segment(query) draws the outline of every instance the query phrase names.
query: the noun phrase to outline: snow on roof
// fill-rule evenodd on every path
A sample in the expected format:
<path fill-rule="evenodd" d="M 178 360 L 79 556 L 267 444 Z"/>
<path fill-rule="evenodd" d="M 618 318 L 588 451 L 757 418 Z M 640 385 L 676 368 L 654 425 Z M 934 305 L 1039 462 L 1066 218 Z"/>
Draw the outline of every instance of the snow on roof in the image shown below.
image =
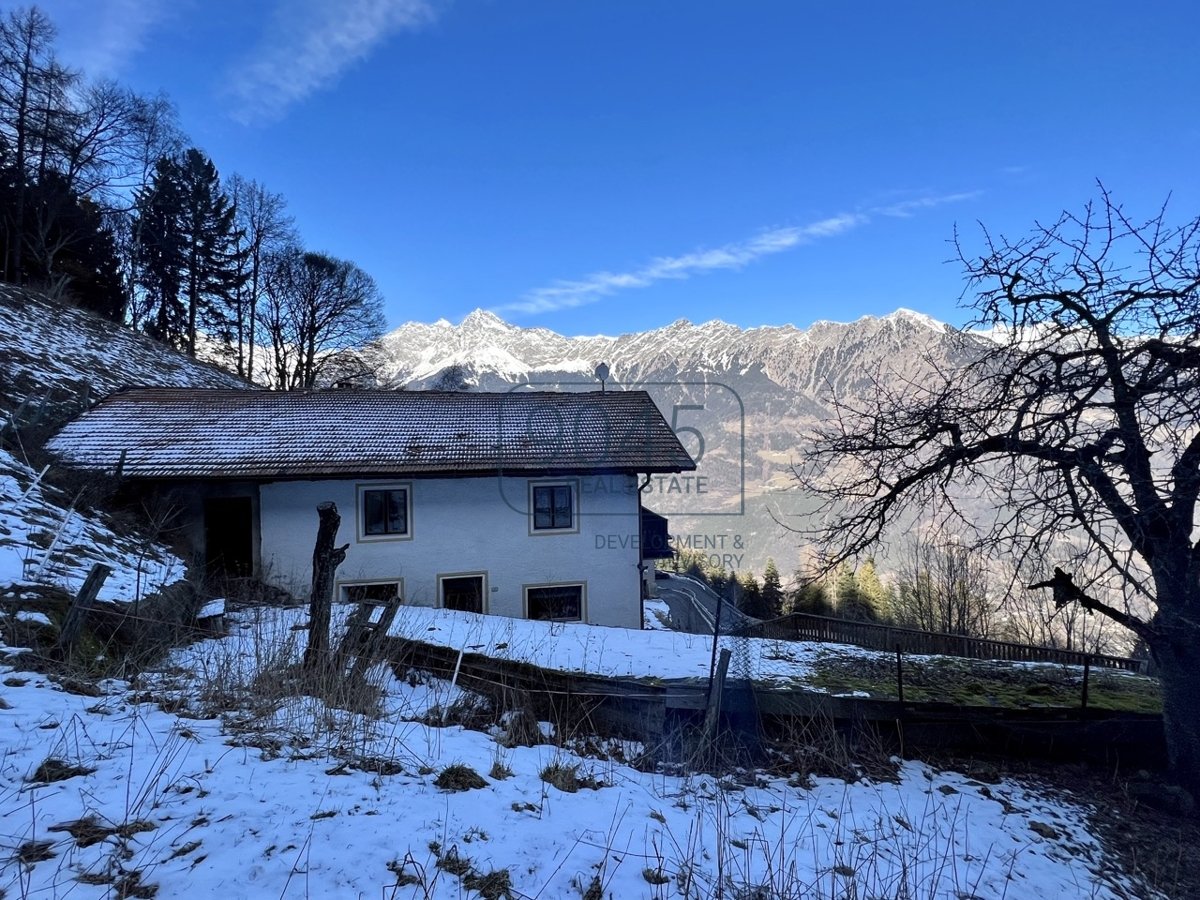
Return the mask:
<path fill-rule="evenodd" d="M 265 392 L 232 390 L 138 389 L 113 395 L 63 428 L 47 446 L 67 463 L 81 468 L 123 472 L 129 478 L 255 478 L 391 476 L 397 475 L 615 471 L 651 473 L 691 470 L 696 467 L 646 391 L 544 392 L 515 390 L 510 392 L 365 391 Z"/>

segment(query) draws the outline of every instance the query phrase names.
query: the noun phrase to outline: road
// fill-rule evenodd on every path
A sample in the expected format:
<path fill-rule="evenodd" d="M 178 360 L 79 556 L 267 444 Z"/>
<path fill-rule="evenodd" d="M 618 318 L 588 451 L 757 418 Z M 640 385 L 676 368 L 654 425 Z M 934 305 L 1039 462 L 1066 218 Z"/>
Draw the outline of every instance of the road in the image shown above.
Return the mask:
<path fill-rule="evenodd" d="M 758 621 L 747 616 L 730 603 L 723 600 L 704 582 L 687 576 L 659 572 L 656 576 L 656 584 L 660 598 L 666 601 L 670 610 L 672 621 L 679 630 L 699 634 L 713 634 L 717 606 L 722 603 L 720 627 L 720 633 L 727 634 Z"/>

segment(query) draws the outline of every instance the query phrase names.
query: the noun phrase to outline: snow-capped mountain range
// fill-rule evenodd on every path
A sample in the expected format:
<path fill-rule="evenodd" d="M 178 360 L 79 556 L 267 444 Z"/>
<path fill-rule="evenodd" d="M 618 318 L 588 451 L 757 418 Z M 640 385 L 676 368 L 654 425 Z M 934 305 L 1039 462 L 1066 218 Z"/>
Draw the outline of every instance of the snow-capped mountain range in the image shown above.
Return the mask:
<path fill-rule="evenodd" d="M 384 378 L 394 385 L 424 386 L 453 365 L 463 368 L 469 382 L 481 387 L 498 378 L 508 384 L 539 380 L 546 375 L 576 374 L 590 378 L 598 362 L 608 362 L 615 382 L 635 382 L 659 374 L 747 374 L 756 370 L 781 387 L 815 393 L 847 384 L 846 379 L 870 357 L 899 359 L 908 354 L 921 355 L 954 331 L 950 327 L 923 314 L 903 309 L 883 317 L 868 316 L 851 323 L 821 321 L 804 330 L 788 325 L 744 329 L 718 320 L 695 325 L 683 318 L 657 330 L 610 335 L 567 337 L 545 328 L 526 328 L 510 324 L 491 312 L 478 309 L 456 326 L 443 318 L 431 324 L 410 322 L 384 336 Z"/>
<path fill-rule="evenodd" d="M 597 364 L 609 365 L 608 389 L 646 388 L 700 465 L 693 478 L 652 484 L 646 505 L 670 516 L 672 533 L 732 566 L 760 572 L 770 556 L 784 569 L 798 565 L 800 539 L 777 522 L 797 521 L 807 504 L 796 489 L 792 468 L 803 456 L 802 433 L 830 413 L 830 400 L 862 397 L 880 377 L 895 388 L 920 381 L 933 365 L 943 368 L 964 361 L 976 339 L 920 313 L 902 309 L 883 317 L 865 317 L 850 323 L 820 321 L 805 329 L 787 325 L 743 329 L 718 320 L 695 325 L 683 319 L 652 331 L 606 336 L 567 337 L 545 328 L 526 328 L 507 323 L 493 313 L 478 309 L 456 325 L 446 321 L 406 324 L 383 337 L 383 379 L 389 386 L 422 389 L 462 381 L 467 389 L 500 390 L 519 385 L 574 390 L 598 390 Z"/>

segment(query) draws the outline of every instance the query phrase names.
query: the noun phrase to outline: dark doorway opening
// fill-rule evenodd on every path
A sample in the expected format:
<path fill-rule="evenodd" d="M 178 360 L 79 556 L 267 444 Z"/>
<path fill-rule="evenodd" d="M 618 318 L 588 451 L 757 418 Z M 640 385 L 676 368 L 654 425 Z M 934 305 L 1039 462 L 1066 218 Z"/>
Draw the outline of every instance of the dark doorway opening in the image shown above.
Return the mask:
<path fill-rule="evenodd" d="M 484 576 L 480 575 L 446 577 L 441 579 L 442 599 L 442 606 L 447 609 L 478 613 L 484 613 L 483 599 L 484 595 Z"/>
<path fill-rule="evenodd" d="M 205 568 L 208 578 L 243 578 L 253 575 L 252 500 L 248 497 L 231 497 L 227 498 L 212 498 L 205 501 L 204 510 L 205 542 Z"/>

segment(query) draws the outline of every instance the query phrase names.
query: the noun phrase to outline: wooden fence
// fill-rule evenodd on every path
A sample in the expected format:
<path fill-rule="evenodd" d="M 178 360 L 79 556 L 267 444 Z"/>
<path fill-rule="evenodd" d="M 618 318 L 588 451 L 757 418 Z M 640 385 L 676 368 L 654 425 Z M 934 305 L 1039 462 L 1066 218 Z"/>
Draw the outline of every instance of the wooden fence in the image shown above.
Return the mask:
<path fill-rule="evenodd" d="M 1045 662 L 1072 665 L 1090 665 L 1141 673 L 1146 668 L 1143 661 L 1123 657 L 1033 646 L 1023 644 L 905 628 L 797 613 L 755 624 L 737 631 L 738 636 L 804 641 L 844 643 L 871 649 L 890 651 L 898 649 L 904 653 L 953 656 L 966 658 L 1020 662 Z"/>

